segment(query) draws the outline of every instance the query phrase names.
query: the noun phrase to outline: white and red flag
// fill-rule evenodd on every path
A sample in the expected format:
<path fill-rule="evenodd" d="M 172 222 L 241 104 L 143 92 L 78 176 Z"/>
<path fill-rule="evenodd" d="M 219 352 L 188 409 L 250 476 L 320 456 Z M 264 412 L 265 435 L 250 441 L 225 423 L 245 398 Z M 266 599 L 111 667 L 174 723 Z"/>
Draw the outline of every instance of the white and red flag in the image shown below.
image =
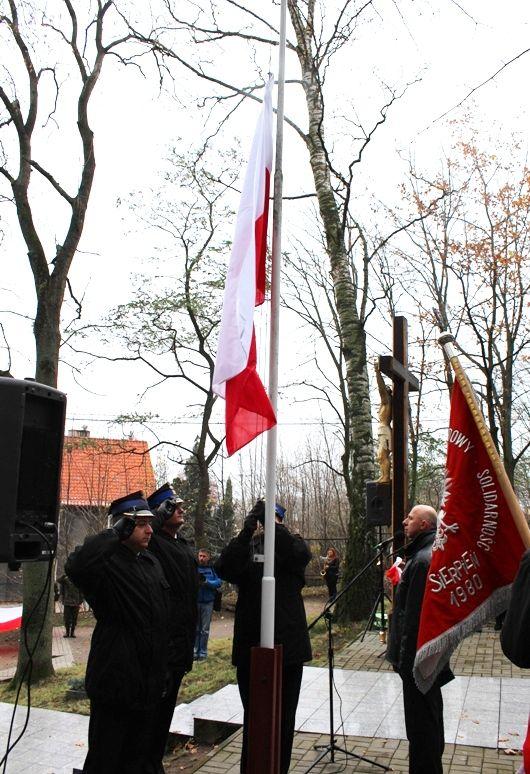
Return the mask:
<path fill-rule="evenodd" d="M 490 458 L 459 382 L 455 381 L 452 392 L 447 454 L 445 491 L 438 517 L 438 526 L 423 600 L 413 677 L 422 693 L 428 690 L 460 641 L 485 622 L 505 610 L 508 605 L 512 583 L 516 575 L 525 546 Z"/>
<path fill-rule="evenodd" d="M 230 261 L 227 275 L 217 354 L 213 378 L 213 391 L 225 399 L 226 445 L 229 456 L 276 423 L 276 418 L 269 399 L 256 369 L 256 342 L 253 319 L 255 306 L 261 305 L 265 298 L 265 268 L 270 179 L 272 166 L 272 105 L 271 92 L 274 80 L 270 78 L 265 88 L 263 104 L 253 140 L 238 212 Z"/>
<path fill-rule="evenodd" d="M 390 568 L 385 571 L 385 577 L 391 582 L 392 586 L 397 586 L 401 579 L 402 574 L 403 560 L 402 558 L 398 556 Z"/>
<path fill-rule="evenodd" d="M 0 608 L 0 632 L 10 631 L 19 629 L 21 625 L 22 613 L 22 606 L 10 607 Z"/>

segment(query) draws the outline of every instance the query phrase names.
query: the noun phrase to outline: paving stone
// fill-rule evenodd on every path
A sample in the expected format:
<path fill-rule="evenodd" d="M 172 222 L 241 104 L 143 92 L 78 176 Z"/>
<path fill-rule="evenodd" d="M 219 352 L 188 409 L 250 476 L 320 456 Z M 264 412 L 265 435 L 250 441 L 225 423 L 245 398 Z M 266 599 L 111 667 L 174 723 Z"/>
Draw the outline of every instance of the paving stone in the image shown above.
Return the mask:
<path fill-rule="evenodd" d="M 511 757 L 494 748 L 499 737 L 507 737 L 506 745 L 519 748 L 525 736 L 530 693 L 527 673 L 514 667 L 503 657 L 497 633 L 486 629 L 462 642 L 451 661 L 458 678 L 444 688 L 446 731 L 463 744 L 447 743 L 444 758 L 444 774 L 515 774 L 521 763 L 520 755 Z M 408 745 L 404 738 L 400 680 L 381 656 L 383 648 L 376 635 L 368 634 L 363 643 L 352 643 L 336 656 L 336 683 L 340 688 L 342 703 L 337 699 L 336 722 L 340 722 L 339 706 L 346 726 L 354 723 L 357 716 L 371 723 L 381 713 L 379 736 L 336 733 L 337 744 L 355 753 L 392 767 L 395 774 L 405 774 L 408 770 Z M 9 756 L 8 774 L 70 774 L 73 767 L 81 768 L 86 752 L 88 717 L 32 708 L 27 733 Z M 306 707 L 304 719 L 320 717 L 323 726 L 310 733 L 296 732 L 291 773 L 305 771 L 316 756 L 315 745 L 329 742 L 327 669 L 310 667 L 305 670 L 300 708 Z M 201 774 L 238 774 L 242 731 L 238 731 L 211 754 L 200 769 Z M 235 686 L 226 686 L 221 693 L 220 707 L 234 715 L 239 697 Z M 358 759 L 342 757 L 339 767 L 344 772 L 366 772 L 374 770 Z M 0 730 L 8 729 L 11 717 L 12 705 L 0 704 Z M 212 706 L 215 695 L 191 704 L 187 709 L 191 718 L 200 707 Z M 314 771 L 329 774 L 335 769 L 328 761 L 316 766 Z M 19 708 L 14 729 L 21 728 L 25 718 L 25 708 Z M 490 738 L 485 743 L 479 734 L 486 730 Z M 390 734 L 392 724 L 400 729 L 400 734 Z M 0 732 L 0 745 L 5 747 L 6 735 Z"/>

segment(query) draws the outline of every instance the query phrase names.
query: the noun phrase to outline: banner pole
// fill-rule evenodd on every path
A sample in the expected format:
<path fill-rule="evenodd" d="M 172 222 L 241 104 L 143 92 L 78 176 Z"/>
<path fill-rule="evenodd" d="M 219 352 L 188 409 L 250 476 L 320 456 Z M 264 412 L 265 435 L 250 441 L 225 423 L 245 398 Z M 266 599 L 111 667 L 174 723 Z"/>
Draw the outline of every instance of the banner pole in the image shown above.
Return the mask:
<path fill-rule="evenodd" d="M 283 150 L 284 97 L 285 75 L 286 15 L 287 4 L 286 0 L 282 0 L 280 14 L 280 30 L 278 84 L 277 117 L 275 159 L 272 241 L 271 280 L 271 313 L 269 379 L 269 398 L 277 418 L 279 335 L 282 205 L 283 175 L 282 170 Z M 261 647 L 274 648 L 274 617 L 275 595 L 274 562 L 277 437 L 277 424 L 267 433 L 264 561 L 262 588 L 261 624 Z"/>
<path fill-rule="evenodd" d="M 438 339 L 450 362 L 468 405 L 496 474 L 521 539 L 526 548 L 530 548 L 530 530 L 518 499 L 514 491 L 503 464 L 497 451 L 477 401 L 471 384 L 461 364 L 454 345 L 455 340 L 452 334 L 448 332 L 443 332 Z"/>

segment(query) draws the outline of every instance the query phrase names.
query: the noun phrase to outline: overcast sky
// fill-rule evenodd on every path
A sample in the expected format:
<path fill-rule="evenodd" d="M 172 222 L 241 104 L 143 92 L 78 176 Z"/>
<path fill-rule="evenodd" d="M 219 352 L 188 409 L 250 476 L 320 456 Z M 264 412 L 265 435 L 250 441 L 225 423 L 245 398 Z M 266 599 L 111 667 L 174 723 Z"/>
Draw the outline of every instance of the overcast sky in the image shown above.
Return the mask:
<path fill-rule="evenodd" d="M 380 23 L 372 22 L 361 29 L 359 44 L 339 56 L 328 76 L 327 92 L 337 154 L 348 158 L 350 121 L 357 114 L 368 126 L 382 102 L 385 84 L 411 84 L 368 150 L 355 187 L 361 213 L 368 217 L 372 196 L 388 204 L 398 200 L 397 187 L 404 177 L 407 160 L 412 157 L 420 168 L 435 170 L 441 157 L 449 151 L 456 127 L 451 122 L 468 117 L 488 151 L 517 133 L 525 149 L 528 143 L 530 54 L 519 59 L 445 119 L 438 119 L 497 69 L 529 45 L 530 5 L 519 0 L 473 2 L 446 0 L 428 3 L 379 3 Z M 95 322 L 117 304 L 130 298 L 134 272 L 142 271 L 143 259 L 153 253 L 153 238 L 119 202 L 132 194 L 156 189 L 164 171 L 168 149 L 173 144 L 193 144 L 201 130 L 204 115 L 190 105 L 199 86 L 179 72 L 174 85 L 180 99 L 159 91 L 154 80 L 142 80 L 132 68 L 120 69 L 112 65 L 103 74 L 90 110 L 96 136 L 97 172 L 79 256 L 74 261 L 70 278 L 76 295 L 84 297 L 84 318 Z M 134 367 L 95 363 L 75 377 L 66 364 L 61 367 L 59 387 L 68 393 L 68 427 L 87 424 L 93 435 L 119 435 L 120 430 L 95 421 L 138 410 L 156 411 L 165 424 L 156 428 L 163 434 L 193 437 L 194 425 L 170 423 L 183 415 L 187 396 L 172 384 L 148 393 L 139 405 L 138 398 L 152 379 L 147 371 Z M 14 376 L 30 376 L 35 368 L 31 322 L 22 320 L 11 313 L 34 314 L 34 291 L 25 252 L 6 203 L 0 209 L 4 238 L 0 247 L 3 269 L 0 285 L 0 316 L 12 351 Z M 286 128 L 285 194 L 311 192 L 312 188 L 305 151 L 295 133 Z M 250 102 L 226 125 L 218 142 L 228 147 L 238 141 L 245 156 L 259 107 Z M 50 125 L 37 149 L 49 157 L 53 168 L 68 178 L 71 141 Z M 284 211 L 284 246 L 292 236 L 302 239 L 307 227 L 308 207 L 286 203 Z M 60 238 L 56 200 L 40 182 L 40 221 L 49 224 L 48 239 Z M 318 419 L 318 411 L 293 405 L 291 394 L 280 407 L 279 416 L 292 430 L 296 422 Z M 219 50 L 216 65 L 227 79 L 243 78 L 241 51 Z M 373 355 L 383 353 L 382 345 L 389 341 L 389 327 L 375 317 L 369 329 L 368 345 Z M 295 85 L 287 89 L 286 113 L 304 126 L 305 108 Z M 281 353 L 281 378 L 284 385 L 292 381 L 299 364 L 288 346 Z M 282 332 L 303 358 L 303 344 L 296 345 L 296 320 L 288 317 Z M 260 68 L 277 70 L 276 49 L 256 55 Z M 297 63 L 289 54 L 287 78 L 299 78 Z M 251 62 L 247 56 L 248 82 L 254 78 Z M 138 428 L 134 434 L 151 438 Z M 3 356 L 0 368 L 7 367 Z"/>

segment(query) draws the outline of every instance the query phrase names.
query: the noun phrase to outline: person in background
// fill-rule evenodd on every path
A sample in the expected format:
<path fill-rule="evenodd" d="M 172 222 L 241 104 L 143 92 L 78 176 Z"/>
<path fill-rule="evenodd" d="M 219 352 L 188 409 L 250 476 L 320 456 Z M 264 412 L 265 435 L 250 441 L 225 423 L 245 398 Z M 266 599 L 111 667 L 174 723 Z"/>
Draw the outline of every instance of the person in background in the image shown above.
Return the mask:
<path fill-rule="evenodd" d="M 60 602 L 63 604 L 63 617 L 65 630 L 64 638 L 75 638 L 75 629 L 77 624 L 79 609 L 84 600 L 82 593 L 68 577 L 64 573 L 57 581 Z"/>
<path fill-rule="evenodd" d="M 437 525 L 437 513 L 432 507 L 425 505 L 415 505 L 403 521 L 404 531 L 408 542 L 404 550 L 406 564 L 396 589 L 386 657 L 400 676 L 403 684 L 403 698 L 406 730 L 409 743 L 409 774 L 443 774 L 442 757 L 445 741 L 441 687 L 455 677 L 446 663 L 431 689 L 424 694 L 418 689 L 413 677 L 413 672 L 422 603 Z"/>
<path fill-rule="evenodd" d="M 155 734 L 153 744 L 153 758 L 160 762 L 158 772 L 163 772 L 162 759 L 166 748 L 170 726 L 181 682 L 186 672 L 192 670 L 197 613 L 197 603 L 198 581 L 197 564 L 194 553 L 179 532 L 185 520 L 184 501 L 178 497 L 168 482 L 146 498 L 153 515 L 152 527 L 154 532 L 149 543 L 149 552 L 155 555 L 159 561 L 170 588 L 172 599 L 172 614 L 170 624 L 169 657 L 169 685 L 166 695 L 158 707 L 158 713 L 155 719 Z"/>
<path fill-rule="evenodd" d="M 112 502 L 110 509 L 111 528 L 89 538 L 68 557 L 65 567 L 66 574 L 82 592 L 92 608 L 96 621 L 86 671 L 85 686 L 90 702 L 90 719 L 88 733 L 88 750 L 83 769 L 84 774 L 153 774 L 161 769 L 151 756 L 154 733 L 154 721 L 159 706 L 168 689 L 168 634 L 171 618 L 171 601 L 168 584 L 157 559 L 146 550 L 153 532 L 151 522 L 153 517 L 142 492 L 135 492 Z"/>
<path fill-rule="evenodd" d="M 201 547 L 198 552 L 199 587 L 197 599 L 197 622 L 194 653 L 195 660 L 205 660 L 207 656 L 210 626 L 216 593 L 222 583 L 211 563 L 211 557 L 209 551 Z"/>
<path fill-rule="evenodd" d="M 513 582 L 510 602 L 503 625 L 500 639 L 503 652 L 510 661 L 520 668 L 530 669 L 530 549 L 523 554 L 517 576 Z M 530 716 L 526 738 L 523 747 L 523 765 L 519 770 L 518 774 L 530 774 Z"/>
<path fill-rule="evenodd" d="M 275 511 L 275 643 L 283 645 L 281 727 L 280 774 L 287 774 L 290 763 L 294 733 L 296 712 L 300 691 L 304 663 L 312 658 L 304 605 L 301 592 L 305 582 L 304 572 L 311 556 L 308 546 L 299 535 L 292 534 L 284 524 L 285 509 L 277 503 Z M 220 577 L 238 586 L 238 595 L 235 614 L 232 661 L 237 668 L 237 682 L 244 710 L 243 739 L 240 769 L 242 773 L 252 774 L 252 763 L 247 760 L 248 742 L 248 719 L 250 696 L 250 668 L 251 648 L 260 644 L 261 594 L 263 563 L 254 561 L 255 554 L 263 554 L 264 544 L 263 526 L 265 510 L 264 502 L 260 499 L 246 517 L 242 531 L 223 550 L 215 566 Z"/>
<path fill-rule="evenodd" d="M 339 571 L 339 558 L 336 550 L 331 546 L 327 551 L 324 563 L 324 568 L 323 572 L 328 591 L 328 601 L 330 601 L 336 596 Z"/>

